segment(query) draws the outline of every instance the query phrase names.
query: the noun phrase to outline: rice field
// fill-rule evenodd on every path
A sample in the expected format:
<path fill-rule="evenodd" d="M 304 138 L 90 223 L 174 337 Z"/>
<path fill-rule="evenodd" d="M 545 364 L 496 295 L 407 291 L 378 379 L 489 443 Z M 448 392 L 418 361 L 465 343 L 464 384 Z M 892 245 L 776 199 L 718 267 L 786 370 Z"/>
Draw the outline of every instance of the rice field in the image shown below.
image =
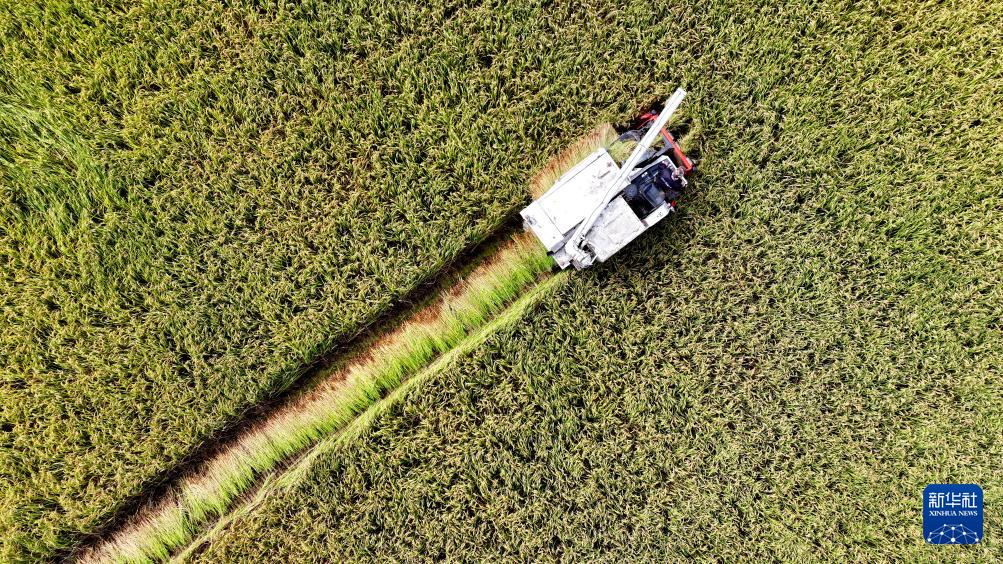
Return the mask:
<path fill-rule="evenodd" d="M 700 171 L 681 212 L 605 265 L 571 276 L 381 403 L 346 435 L 331 436 L 289 473 L 209 530 L 184 557 L 205 561 L 456 558 L 663 560 L 705 559 L 941 559 L 919 536 L 923 486 L 937 482 L 976 482 L 986 491 L 986 541 L 947 557 L 987 561 L 998 550 L 1000 469 L 1001 398 L 1001 126 L 1003 5 L 994 2 L 626 3 L 430 3 L 417 6 L 354 3 L 237 3 L 218 10 L 176 0 L 164 3 L 6 3 L 0 10 L 0 392 L 0 561 L 28 561 L 65 556 L 248 409 L 294 385 L 309 364 L 358 333 L 462 251 L 491 233 L 527 200 L 526 185 L 541 165 L 599 122 L 621 123 L 680 84 L 691 92 L 684 106 Z"/>

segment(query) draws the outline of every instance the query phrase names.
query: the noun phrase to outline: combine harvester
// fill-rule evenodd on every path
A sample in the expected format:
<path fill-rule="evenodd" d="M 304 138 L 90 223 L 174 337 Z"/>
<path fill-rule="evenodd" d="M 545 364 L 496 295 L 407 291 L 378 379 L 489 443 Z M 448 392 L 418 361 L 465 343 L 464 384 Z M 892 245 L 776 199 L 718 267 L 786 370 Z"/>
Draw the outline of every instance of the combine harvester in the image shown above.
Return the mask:
<path fill-rule="evenodd" d="M 619 167 L 607 148 L 601 148 L 590 154 L 557 180 L 551 188 L 520 212 L 527 230 L 531 230 L 562 269 L 572 265 L 579 270 L 606 260 L 675 210 L 677 199 L 687 184 L 686 177 L 695 170 L 693 162 L 686 157 L 672 135 L 664 127 L 679 106 L 686 93 L 678 88 L 658 115 L 650 113 L 641 116 L 639 126 L 622 134 L 616 142 L 621 146 L 634 146 L 632 151 Z M 660 134 L 664 140 L 663 148 L 656 151 L 651 148 Z"/>

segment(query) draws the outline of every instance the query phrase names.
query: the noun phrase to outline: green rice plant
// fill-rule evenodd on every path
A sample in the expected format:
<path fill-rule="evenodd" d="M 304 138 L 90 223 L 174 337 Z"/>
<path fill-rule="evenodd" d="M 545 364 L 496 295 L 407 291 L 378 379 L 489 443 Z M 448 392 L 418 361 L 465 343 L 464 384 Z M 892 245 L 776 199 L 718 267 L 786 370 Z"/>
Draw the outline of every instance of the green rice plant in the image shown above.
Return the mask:
<path fill-rule="evenodd" d="M 305 448 L 351 424 L 409 378 L 423 370 L 435 359 L 465 343 L 553 267 L 553 262 L 534 238 L 522 233 L 476 268 L 459 286 L 450 289 L 443 298 L 383 339 L 363 355 L 363 359 L 333 376 L 334 384 L 325 386 L 265 421 L 210 461 L 199 471 L 181 481 L 158 505 L 139 514 L 117 534 L 83 556 L 84 561 L 148 562 L 166 560 L 172 552 L 190 542 L 207 521 L 224 516 L 236 499 L 252 490 L 262 475 L 272 471 Z"/>

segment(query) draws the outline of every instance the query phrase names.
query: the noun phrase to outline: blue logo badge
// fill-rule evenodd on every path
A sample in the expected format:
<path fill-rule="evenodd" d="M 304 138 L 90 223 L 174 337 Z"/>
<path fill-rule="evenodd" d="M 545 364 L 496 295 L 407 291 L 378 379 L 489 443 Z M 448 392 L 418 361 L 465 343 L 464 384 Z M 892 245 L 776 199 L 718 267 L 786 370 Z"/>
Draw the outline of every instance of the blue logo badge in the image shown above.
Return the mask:
<path fill-rule="evenodd" d="M 923 495 L 924 501 L 923 526 L 925 542 L 932 544 L 972 544 L 980 542 L 983 537 L 983 491 L 980 486 L 972 484 L 931 484 L 925 488 Z"/>

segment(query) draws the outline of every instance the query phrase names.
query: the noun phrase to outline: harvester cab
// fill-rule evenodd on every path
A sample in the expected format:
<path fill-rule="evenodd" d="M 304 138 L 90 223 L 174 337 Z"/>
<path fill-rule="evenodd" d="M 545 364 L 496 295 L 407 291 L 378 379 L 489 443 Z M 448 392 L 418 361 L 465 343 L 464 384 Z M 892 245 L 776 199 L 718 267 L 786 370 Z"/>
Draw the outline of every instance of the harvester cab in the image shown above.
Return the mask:
<path fill-rule="evenodd" d="M 659 114 L 648 113 L 640 117 L 638 127 L 621 134 L 616 143 L 619 149 L 634 147 L 619 166 L 608 148 L 600 148 L 586 157 L 558 179 L 544 194 L 521 211 L 525 227 L 533 232 L 562 269 L 572 265 L 579 269 L 604 261 L 675 210 L 676 201 L 687 184 L 686 176 L 694 171 L 694 163 L 686 157 L 676 141 L 666 128 L 666 123 L 682 102 L 686 92 L 678 88 Z M 658 151 L 651 148 L 660 135 L 664 144 Z"/>

